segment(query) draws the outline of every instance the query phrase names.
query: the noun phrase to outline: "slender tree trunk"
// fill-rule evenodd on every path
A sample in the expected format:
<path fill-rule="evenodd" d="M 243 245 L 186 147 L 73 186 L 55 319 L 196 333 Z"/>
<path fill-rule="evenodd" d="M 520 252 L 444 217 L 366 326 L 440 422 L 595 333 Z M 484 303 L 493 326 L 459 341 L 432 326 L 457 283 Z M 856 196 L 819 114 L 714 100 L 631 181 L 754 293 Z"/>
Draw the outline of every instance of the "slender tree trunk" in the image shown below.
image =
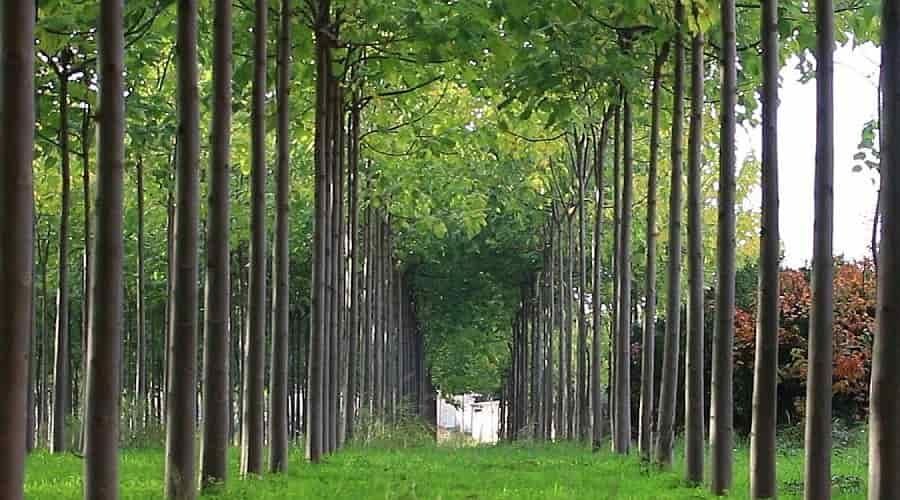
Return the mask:
<path fill-rule="evenodd" d="M 49 429 L 50 407 L 48 367 L 47 367 L 50 350 L 49 304 L 48 265 L 51 230 L 48 223 L 47 235 L 39 243 L 38 249 L 41 271 L 41 287 L 42 293 L 41 316 L 41 329 L 42 335 L 40 367 L 41 376 L 43 380 L 40 401 L 42 416 L 40 420 L 41 439 L 44 439 L 45 434 Z"/>
<path fill-rule="evenodd" d="M 827 500 L 831 493 L 831 443 L 833 344 L 833 249 L 834 91 L 833 62 L 834 40 L 834 6 L 832 0 L 816 0 L 817 63 L 816 74 L 817 98 L 816 161 L 814 203 L 813 267 L 811 281 L 811 298 L 806 417 L 806 470 L 805 497 Z M 891 497 L 900 494 L 893 490 Z"/>
<path fill-rule="evenodd" d="M 691 111 L 689 136 L 688 187 L 688 327 L 686 343 L 685 426 L 685 448 L 686 480 L 694 485 L 703 481 L 705 399 L 704 384 L 704 291 L 702 201 L 701 197 L 702 169 L 704 82 L 704 36 L 700 33 L 693 36 L 691 54 Z M 692 6 L 693 16 L 697 15 L 696 6 Z"/>
<path fill-rule="evenodd" d="M 778 208 L 779 204 L 778 191 L 777 122 L 779 57 L 778 38 L 778 0 L 765 0 L 762 4 L 762 18 L 761 37 L 763 45 L 762 132 L 762 171 L 761 180 L 762 202 L 761 210 L 759 299 L 757 305 L 757 322 L 750 461 L 750 493 L 752 498 L 774 498 L 776 494 L 776 443 L 778 364 L 779 296 L 779 258 L 780 250 Z M 830 479 L 826 489 L 830 490 Z"/>
<path fill-rule="evenodd" d="M 92 279 L 91 201 L 90 174 L 89 170 L 90 160 L 91 128 L 91 108 L 89 103 L 84 110 L 80 137 L 82 150 L 82 166 L 83 208 L 84 254 L 83 258 L 82 321 L 82 373 L 86 381 L 87 365 L 87 352 L 90 311 L 91 279 Z M 82 452 L 84 445 L 85 421 L 83 413 L 86 405 L 82 404 L 81 434 L 79 442 Z M 82 386 L 85 394 L 83 401 L 86 403 L 86 383 Z"/>
<path fill-rule="evenodd" d="M 361 256 L 359 249 L 359 225 L 358 221 L 359 213 L 358 199 L 359 165 L 359 144 L 360 110 L 358 102 L 354 100 L 350 115 L 350 127 L 348 156 L 349 164 L 349 205 L 350 279 L 350 296 L 348 362 L 348 381 L 346 398 L 345 425 L 345 436 L 348 440 L 353 438 L 359 390 L 357 365 L 358 361 L 357 353 L 359 346 L 360 287 L 362 283 L 359 265 Z"/>
<path fill-rule="evenodd" d="M 175 260 L 175 203 L 172 182 L 170 182 L 167 197 L 167 276 L 166 311 L 165 315 L 166 321 L 163 343 L 163 392 L 161 414 L 168 416 L 168 394 L 170 387 L 170 373 L 171 341 L 174 322 L 173 318 L 174 306 Z M 173 160 L 173 172 L 177 167 L 177 152 L 170 155 Z"/>
<path fill-rule="evenodd" d="M 230 370 L 231 331 L 229 318 L 230 310 L 231 277 L 229 236 L 230 230 L 230 199 L 232 96 L 232 5 L 230 0 L 215 0 L 213 63 L 213 102 L 210 153 L 206 265 L 204 377 L 203 414 L 203 436 L 201 456 L 201 487 L 206 490 L 226 480 L 228 463 L 231 383 Z"/>
<path fill-rule="evenodd" d="M 144 196 L 143 173 L 143 157 L 139 156 L 136 166 L 137 188 L 137 271 L 136 298 L 136 321 L 135 378 L 134 395 L 133 393 L 135 429 L 141 429 L 145 423 L 144 418 L 144 396 L 146 392 L 146 343 L 145 334 L 146 318 L 144 294 L 145 271 L 144 244 Z"/>
<path fill-rule="evenodd" d="M 616 420 L 617 416 L 616 409 L 616 365 L 618 329 L 619 285 L 620 259 L 621 187 L 620 176 L 621 166 L 621 138 L 622 126 L 621 87 L 620 94 L 616 99 L 614 115 L 614 133 L 613 144 L 614 148 L 613 165 L 613 237 L 612 274 L 613 278 L 611 304 L 611 318 L 609 332 L 609 351 L 608 384 L 610 389 L 608 395 L 611 437 L 611 446 L 615 451 Z"/>
<path fill-rule="evenodd" d="M 329 389 L 329 417 L 327 421 L 328 451 L 333 453 L 337 448 L 338 422 L 340 418 L 340 401 L 341 381 L 340 376 L 341 342 L 343 331 L 344 292 L 342 286 L 342 258 L 343 252 L 342 237 L 343 187 L 341 143 L 342 143 L 341 123 L 342 109 L 342 91 L 337 78 L 332 79 L 331 104 L 331 117 L 329 133 L 331 139 L 330 154 L 332 201 L 331 221 L 329 227 L 332 244 L 331 261 L 331 279 L 329 283 L 332 295 L 330 313 L 331 336 L 330 334 L 328 371 Z"/>
<path fill-rule="evenodd" d="M 380 422 L 384 417 L 384 360 L 385 292 L 386 275 L 384 262 L 386 258 L 386 232 L 383 217 L 380 213 L 377 219 L 377 229 L 378 244 L 376 261 L 377 271 L 376 316 L 374 371 L 375 378 L 374 385 L 374 416 Z"/>
<path fill-rule="evenodd" d="M 588 368 L 587 364 L 589 352 L 587 342 L 587 318 L 586 311 L 587 267 L 585 244 L 586 239 L 585 194 L 587 178 L 588 147 L 585 134 L 585 139 L 582 144 L 577 167 L 578 171 L 578 227 L 578 248 L 579 278 L 578 325 L 577 390 L 578 412 L 578 438 L 585 443 L 589 442 L 591 434 L 590 429 L 591 419 L 588 396 Z"/>
<path fill-rule="evenodd" d="M 567 251 L 564 292 L 566 311 L 566 319 L 563 344 L 565 349 L 564 362 L 566 366 L 565 393 L 568 411 L 565 425 L 567 439 L 576 439 L 575 428 L 575 417 L 578 412 L 576 405 L 575 394 L 571 379 L 573 374 L 572 359 L 572 345 L 573 323 L 575 319 L 575 302 L 573 296 L 573 292 L 575 272 L 574 268 L 575 248 L 574 219 L 571 215 L 567 217 Z"/>
<path fill-rule="evenodd" d="M 675 53 L 671 145 L 671 181 L 670 185 L 667 270 L 666 331 L 663 358 L 657 445 L 655 459 L 661 467 L 666 469 L 671 468 L 674 439 L 674 433 L 679 378 L 678 369 L 681 342 L 680 335 L 682 298 L 681 275 L 682 262 L 683 166 L 684 94 L 684 46 L 683 37 L 685 21 L 684 6 L 680 0 L 675 1 L 675 15 L 678 26 L 673 43 Z"/>
<path fill-rule="evenodd" d="M 658 161 L 659 157 L 660 127 L 661 72 L 667 58 L 669 49 L 668 43 L 664 43 L 656 55 L 653 69 L 651 103 L 650 157 L 648 175 L 645 287 L 644 322 L 642 336 L 642 350 L 638 442 L 639 452 L 643 460 L 649 461 L 653 446 L 653 422 L 655 398 L 655 360 L 656 310 L 657 292 L 656 287 L 657 221 Z M 673 141 L 677 137 L 673 128 Z"/>
<path fill-rule="evenodd" d="M 176 178 L 175 236 L 174 241 L 171 326 L 169 344 L 169 379 L 167 411 L 166 468 L 166 497 L 173 500 L 193 499 L 196 495 L 194 436 L 196 408 L 196 381 L 198 313 L 198 287 L 199 178 L 197 164 L 199 157 L 199 127 L 198 66 L 197 44 L 198 8 L 196 0 L 183 0 L 177 3 L 178 89 L 179 127 Z"/>
<path fill-rule="evenodd" d="M 94 499 L 117 499 L 118 495 L 119 386 L 110 383 L 119 374 L 123 297 L 123 187 L 125 119 L 124 98 L 124 0 L 103 0 L 100 5 L 98 41 L 99 121 L 96 254 L 100 257 L 94 270 L 91 327 L 89 334 L 85 450 L 84 497 Z"/>
<path fill-rule="evenodd" d="M 267 12 L 267 0 L 255 0 L 254 48 L 254 74 L 252 88 L 251 129 L 251 223 L 249 324 L 244 375 L 244 412 L 241 453 L 241 475 L 262 473 L 264 392 L 266 317 L 266 262 L 265 195 L 266 185 L 265 140 L 265 119 Z"/>
<path fill-rule="evenodd" d="M 37 365 L 35 358 L 37 344 L 37 318 L 36 314 L 37 290 L 35 280 L 36 266 L 32 254 L 30 291 L 32 299 L 30 315 L 31 321 L 29 335 L 27 370 L 28 374 L 26 404 L 26 411 L 25 444 L 26 452 L 31 453 L 35 446 L 36 410 L 35 406 L 37 381 L 36 371 Z M 33 200 L 32 205 L 32 243 L 38 231 L 35 205 Z"/>
<path fill-rule="evenodd" d="M 735 0 L 723 0 L 722 5 L 722 74 L 720 124 L 720 155 L 718 197 L 717 276 L 717 290 L 712 370 L 711 449 L 712 470 L 711 475 L 711 491 L 717 495 L 723 495 L 731 488 L 733 456 L 733 361 L 735 290 L 735 154 L 736 58 Z"/>
<path fill-rule="evenodd" d="M 896 305 L 900 290 L 898 231 L 900 227 L 900 177 L 898 173 L 898 160 L 900 156 L 900 143 L 897 139 L 900 114 L 900 37 L 900 4 L 885 0 L 882 4 L 881 26 L 882 30 L 882 78 L 883 92 L 881 128 L 881 198 L 882 206 L 881 243 L 879 252 L 877 324 L 873 352 L 869 428 L 869 500 L 894 499 L 900 490 L 900 429 L 896 426 L 900 415 L 900 401 L 896 391 L 900 383 L 900 340 L 893 329 L 900 321 Z"/>
<path fill-rule="evenodd" d="M 53 408 L 51 452 L 56 453 L 64 452 L 68 447 L 66 436 L 66 419 L 70 402 L 71 391 L 69 339 L 69 301 L 68 278 L 70 186 L 69 140 L 68 127 L 68 97 L 69 48 L 65 48 L 62 52 L 59 73 L 59 138 L 61 162 L 61 199 L 60 203 L 58 276 L 54 376 Z"/>
<path fill-rule="evenodd" d="M 333 175 L 335 194 L 335 209 L 333 216 L 332 228 L 335 238 L 334 273 L 335 299 L 335 341 L 333 345 L 333 361 L 331 375 L 334 385 L 333 397 L 331 404 L 333 417 L 330 421 L 331 450 L 335 451 L 343 445 L 342 414 L 341 409 L 342 395 L 346 394 L 344 382 L 346 371 L 344 367 L 346 336 L 346 283 L 345 232 L 346 228 L 344 196 L 345 164 L 345 136 L 344 89 L 335 79 L 334 125 L 333 133 L 334 141 L 333 151 L 334 171 Z"/>
<path fill-rule="evenodd" d="M 281 0 L 281 21 L 278 51 L 278 133 L 277 138 L 278 158 L 277 162 L 276 237 L 273 274 L 275 283 L 272 346 L 270 397 L 270 458 L 269 468 L 271 472 L 283 472 L 287 470 L 288 453 L 287 404 L 288 393 L 287 386 L 289 323 L 289 223 L 290 151 L 289 108 L 291 28 L 291 9 L 289 0 Z"/>
<path fill-rule="evenodd" d="M 4 235 L 0 240 L 0 442 L 6 443 L 0 450 L 0 497 L 10 500 L 24 499 L 25 441 L 27 420 L 26 415 L 29 339 L 32 320 L 33 236 L 32 229 L 34 205 L 32 179 L 34 104 L 34 32 L 35 6 L 33 0 L 23 0 L 16 2 L 4 2 L 0 10 L 0 48 L 0 73 L 3 77 L 0 81 L 0 156 L 4 163 L 0 173 L 0 224 Z"/>
<path fill-rule="evenodd" d="M 614 110 L 609 107 L 602 122 L 599 140 L 595 141 L 594 173 L 596 181 L 595 198 L 593 257 L 593 277 L 592 300 L 593 326 L 591 389 L 593 420 L 592 447 L 594 452 L 599 452 L 605 429 L 603 408 L 605 404 L 601 378 L 602 354 L 601 344 L 602 330 L 602 304 L 601 300 L 603 279 L 602 266 L 602 230 L 604 194 L 604 164 L 605 154 L 609 133 L 609 122 Z"/>
<path fill-rule="evenodd" d="M 630 337 L 632 321 L 631 308 L 631 245 L 633 189 L 632 118 L 629 96 L 626 92 L 623 97 L 623 181 L 621 197 L 621 214 L 618 279 L 619 285 L 618 325 L 616 337 L 615 393 L 616 397 L 615 407 L 616 419 L 614 442 L 614 452 L 621 454 L 629 454 L 631 434 Z"/>
<path fill-rule="evenodd" d="M 316 84 L 315 135 L 314 157 L 315 165 L 315 203 L 313 243 L 312 316 L 307 366 L 308 370 L 306 449 L 306 459 L 313 463 L 319 463 L 323 450 L 323 435 L 325 392 L 324 394 L 326 327 L 326 280 L 325 271 L 327 254 L 326 245 L 327 234 L 325 224 L 328 196 L 327 174 L 328 166 L 326 155 L 328 100 L 329 81 L 331 77 L 330 58 L 330 41 L 326 32 L 330 23 L 330 0 L 324 0 L 319 3 L 315 21 Z"/>
<path fill-rule="evenodd" d="M 559 331 L 558 361 L 559 367 L 559 375 L 557 396 L 559 409 L 558 413 L 556 433 L 558 439 L 568 439 L 567 427 L 569 408 L 567 398 L 567 390 L 568 368 L 565 362 L 566 349 L 565 324 L 569 317 L 566 300 L 566 288 L 563 239 L 562 218 L 563 207 L 559 203 L 557 216 L 554 220 L 554 228 L 557 244 L 555 249 L 557 262 L 556 272 L 559 285 L 558 310 L 558 320 L 557 327 Z"/>
<path fill-rule="evenodd" d="M 363 363 L 362 367 L 363 377 L 363 396 L 361 400 L 362 407 L 366 409 L 366 418 L 371 418 L 372 413 L 373 375 L 374 367 L 372 363 L 373 358 L 372 337 L 372 328 L 374 324 L 372 311 L 374 306 L 373 297 L 374 282 L 373 277 L 373 221 L 371 204 L 365 210 L 366 223 L 364 228 L 365 240 L 364 275 L 365 287 L 364 304 L 363 311 L 365 315 L 362 333 Z"/>

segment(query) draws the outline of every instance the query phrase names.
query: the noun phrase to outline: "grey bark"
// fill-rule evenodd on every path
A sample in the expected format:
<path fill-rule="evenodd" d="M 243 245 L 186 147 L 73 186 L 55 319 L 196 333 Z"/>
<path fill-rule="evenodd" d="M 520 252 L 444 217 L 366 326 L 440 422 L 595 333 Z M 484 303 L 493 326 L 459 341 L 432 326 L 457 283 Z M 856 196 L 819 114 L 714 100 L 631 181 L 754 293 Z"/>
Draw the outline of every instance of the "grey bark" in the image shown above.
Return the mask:
<path fill-rule="evenodd" d="M 762 5 L 762 22 L 761 33 L 763 57 L 762 120 L 762 168 L 761 179 L 762 201 L 761 211 L 759 298 L 757 305 L 757 322 L 750 460 L 750 495 L 754 498 L 774 498 L 776 494 L 776 444 L 778 363 L 779 299 L 779 258 L 780 250 L 778 208 L 779 204 L 778 189 L 777 122 L 779 57 L 778 36 L 778 0 L 763 0 Z"/>
<path fill-rule="evenodd" d="M 123 186 L 125 123 L 124 90 L 124 0 L 103 0 L 100 5 L 98 39 L 99 127 L 95 254 L 98 258 L 94 269 L 92 307 L 89 333 L 85 448 L 84 497 L 101 500 L 118 498 L 118 455 L 120 386 L 109 381 L 118 380 L 123 309 Z"/>
<path fill-rule="evenodd" d="M 230 364 L 231 326 L 229 319 L 231 282 L 229 235 L 230 231 L 230 194 L 232 98 L 232 5 L 230 0 L 215 0 L 213 63 L 213 102 L 210 150 L 206 270 L 205 313 L 204 385 L 203 434 L 201 457 L 201 486 L 205 490 L 225 481 L 227 477 L 229 439 L 231 382 Z"/>
<path fill-rule="evenodd" d="M 0 239 L 0 393 L 3 399 L 0 405 L 0 441 L 10 444 L 0 448 L 0 497 L 12 500 L 24 499 L 26 412 L 29 340 L 32 308 L 33 222 L 33 180 L 32 173 L 34 122 L 34 34 L 35 6 L 33 0 L 23 0 L 15 2 L 4 2 L 0 8 L 0 73 L 4 74 L 0 82 L 0 157 L 5 162 L 0 174 L 0 224 L 4 237 Z"/>
<path fill-rule="evenodd" d="M 177 150 L 174 252 L 172 266 L 173 273 L 168 364 L 166 458 L 165 486 L 167 499 L 175 500 L 188 500 L 196 497 L 195 452 L 196 379 L 198 320 L 198 292 L 199 174 L 197 165 L 199 158 L 198 31 L 198 6 L 196 0 L 184 0 L 177 3 L 177 96 L 179 120 Z"/>
<path fill-rule="evenodd" d="M 733 363 L 735 288 L 735 127 L 736 88 L 737 70 L 735 0 L 723 0 L 721 13 L 722 45 L 722 81 L 721 92 L 719 168 L 717 242 L 717 280 L 715 326 L 712 369 L 711 450 L 711 491 L 717 495 L 723 495 L 731 489 L 733 457 Z"/>
<path fill-rule="evenodd" d="M 832 0 L 816 0 L 816 89 L 817 93 L 816 160 L 814 187 L 814 220 L 809 339 L 805 442 L 805 497 L 826 500 L 831 496 L 831 444 L 833 345 L 833 223 L 834 149 L 834 17 Z"/>

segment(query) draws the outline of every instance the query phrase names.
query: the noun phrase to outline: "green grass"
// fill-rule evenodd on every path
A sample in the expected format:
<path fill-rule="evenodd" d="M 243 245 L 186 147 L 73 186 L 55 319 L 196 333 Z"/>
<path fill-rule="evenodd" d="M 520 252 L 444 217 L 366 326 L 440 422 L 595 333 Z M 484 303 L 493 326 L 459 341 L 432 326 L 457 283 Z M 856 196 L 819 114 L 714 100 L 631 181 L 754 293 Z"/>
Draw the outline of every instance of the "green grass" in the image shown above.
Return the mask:
<path fill-rule="evenodd" d="M 225 499 L 441 499 L 682 499 L 711 498 L 704 487 L 687 487 L 682 480 L 680 459 L 673 472 L 648 471 L 635 456 L 622 458 L 608 453 L 593 454 L 589 450 L 569 444 L 518 444 L 489 447 L 447 447 L 421 446 L 393 448 L 387 446 L 351 447 L 314 466 L 304 464 L 302 450 L 294 449 L 289 474 L 241 480 L 237 476 L 237 450 L 231 452 L 232 464 L 228 484 L 214 497 Z M 30 499 L 77 499 L 82 497 L 81 481 L 82 460 L 74 455 L 54 456 L 41 451 L 33 454 L 28 461 L 26 497 Z M 124 450 L 120 463 L 121 497 L 125 499 L 162 498 L 164 461 L 163 450 Z M 866 457 L 864 440 L 858 440 L 852 446 L 836 450 L 833 460 L 836 499 L 857 499 L 865 497 Z M 802 494 L 803 460 L 801 448 L 784 447 L 779 455 L 779 480 L 780 498 L 800 498 Z M 746 446 L 736 451 L 733 498 L 746 498 L 748 489 L 747 473 L 748 461 Z"/>

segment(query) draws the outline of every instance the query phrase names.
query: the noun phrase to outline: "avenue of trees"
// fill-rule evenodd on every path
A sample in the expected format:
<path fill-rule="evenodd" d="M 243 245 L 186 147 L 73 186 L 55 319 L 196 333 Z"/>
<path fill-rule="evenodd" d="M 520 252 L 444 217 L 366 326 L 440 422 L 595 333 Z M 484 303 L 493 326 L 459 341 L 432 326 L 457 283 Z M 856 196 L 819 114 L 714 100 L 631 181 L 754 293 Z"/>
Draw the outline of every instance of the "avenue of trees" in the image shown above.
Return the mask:
<path fill-rule="evenodd" d="M 781 328 L 777 126 L 779 70 L 790 59 L 817 83 L 814 249 L 810 274 L 805 394 L 806 498 L 829 498 L 835 367 L 835 264 L 833 250 L 834 107 L 833 52 L 837 43 L 877 43 L 883 52 L 879 138 L 881 184 L 876 313 L 869 403 L 870 499 L 900 496 L 900 397 L 900 342 L 891 336 L 900 294 L 900 184 L 894 171 L 900 150 L 893 133 L 900 115 L 900 1 L 815 0 L 609 2 L 597 0 L 498 1 L 186 0 L 20 1 L 2 3 L 0 28 L 0 498 L 24 498 L 25 455 L 35 447 L 84 455 L 84 498 L 119 498 L 119 448 L 165 440 L 165 496 L 184 500 L 226 481 L 230 449 L 239 445 L 241 476 L 288 471 L 289 444 L 302 441 L 311 464 L 411 416 L 434 424 L 437 393 L 475 391 L 499 397 L 502 439 L 571 440 L 626 455 L 633 451 L 662 469 L 672 468 L 676 431 L 684 429 L 685 477 L 721 495 L 732 490 L 735 420 L 749 420 L 751 497 L 775 498 Z M 750 405 L 737 405 L 735 380 L 745 361 L 742 293 L 756 294 Z M 762 157 L 737 158 L 735 131 L 744 123 L 760 123 Z M 748 206 L 758 188 L 762 205 Z"/>

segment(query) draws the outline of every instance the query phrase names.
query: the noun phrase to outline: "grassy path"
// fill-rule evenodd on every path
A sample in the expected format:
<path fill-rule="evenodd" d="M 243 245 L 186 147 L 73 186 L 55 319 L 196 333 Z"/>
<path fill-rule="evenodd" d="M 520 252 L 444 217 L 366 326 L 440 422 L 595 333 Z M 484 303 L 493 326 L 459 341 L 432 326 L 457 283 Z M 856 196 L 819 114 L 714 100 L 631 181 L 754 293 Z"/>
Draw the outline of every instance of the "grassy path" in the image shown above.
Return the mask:
<path fill-rule="evenodd" d="M 316 468 L 303 463 L 301 450 L 294 450 L 289 475 L 269 476 L 246 481 L 236 480 L 238 452 L 232 452 L 232 481 L 213 498 L 234 499 L 496 499 L 684 499 L 711 498 L 703 488 L 691 488 L 681 484 L 680 463 L 672 473 L 647 472 L 635 457 L 621 458 L 607 453 L 593 454 L 583 448 L 561 445 L 511 446 L 468 448 L 439 448 L 428 446 L 401 449 L 373 448 L 344 450 Z M 29 499 L 81 499 L 81 459 L 71 455 L 55 456 L 39 451 L 28 460 L 26 495 Z M 164 462 L 162 450 L 131 450 L 123 452 L 120 468 L 121 497 L 125 499 L 152 499 L 161 497 Z M 863 447 L 839 450 L 834 459 L 835 499 L 864 499 L 865 455 Z M 781 498 L 799 498 L 802 491 L 802 450 L 787 450 L 779 458 Z M 736 478 L 734 498 L 746 498 L 747 450 L 740 450 L 735 464 Z"/>

